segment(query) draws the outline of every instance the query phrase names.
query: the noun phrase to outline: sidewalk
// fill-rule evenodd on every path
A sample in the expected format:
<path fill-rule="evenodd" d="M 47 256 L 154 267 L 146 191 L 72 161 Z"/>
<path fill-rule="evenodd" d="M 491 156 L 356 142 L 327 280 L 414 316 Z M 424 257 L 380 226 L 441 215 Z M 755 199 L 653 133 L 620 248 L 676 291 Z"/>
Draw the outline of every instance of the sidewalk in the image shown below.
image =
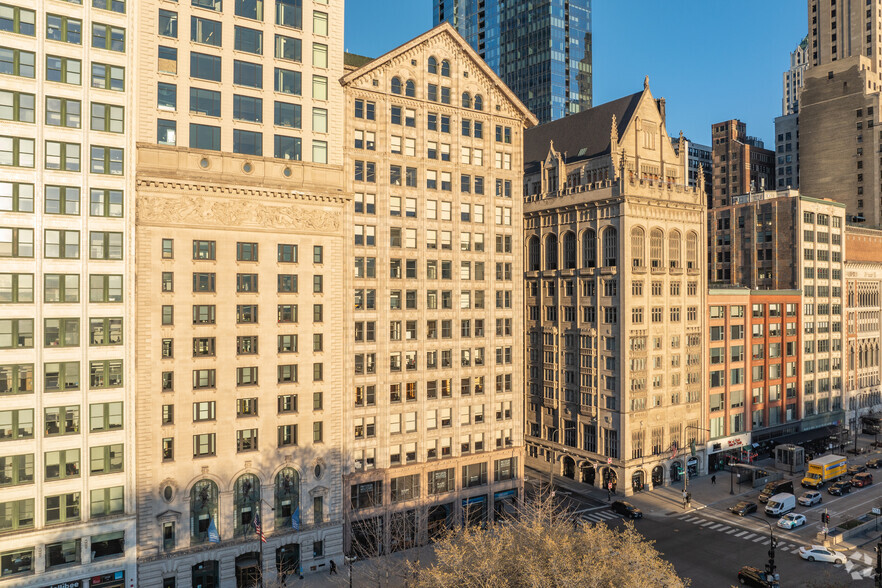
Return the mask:
<path fill-rule="evenodd" d="M 352 587 L 357 588 L 368 586 L 379 588 L 403 588 L 408 584 L 405 577 L 408 562 L 420 560 L 422 567 L 434 563 L 434 549 L 429 545 L 376 558 L 355 562 L 352 567 Z M 305 575 L 303 581 L 294 576 L 287 581 L 284 588 L 341 588 L 349 586 L 349 567 L 340 561 L 338 565 L 338 575 L 332 575 L 326 570 L 319 572 Z M 267 585 L 276 588 L 282 585 L 273 583 Z"/>

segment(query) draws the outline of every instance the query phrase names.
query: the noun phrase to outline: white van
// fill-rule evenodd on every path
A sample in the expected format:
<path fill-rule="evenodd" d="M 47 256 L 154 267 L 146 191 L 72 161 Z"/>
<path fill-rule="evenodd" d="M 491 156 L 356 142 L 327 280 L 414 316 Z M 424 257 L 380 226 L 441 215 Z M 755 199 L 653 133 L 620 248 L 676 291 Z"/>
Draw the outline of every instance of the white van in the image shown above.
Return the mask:
<path fill-rule="evenodd" d="M 775 495 L 770 498 L 765 508 L 766 515 L 771 516 L 781 516 L 795 510 L 796 504 L 796 499 L 794 495 L 790 493 L 781 493 Z"/>

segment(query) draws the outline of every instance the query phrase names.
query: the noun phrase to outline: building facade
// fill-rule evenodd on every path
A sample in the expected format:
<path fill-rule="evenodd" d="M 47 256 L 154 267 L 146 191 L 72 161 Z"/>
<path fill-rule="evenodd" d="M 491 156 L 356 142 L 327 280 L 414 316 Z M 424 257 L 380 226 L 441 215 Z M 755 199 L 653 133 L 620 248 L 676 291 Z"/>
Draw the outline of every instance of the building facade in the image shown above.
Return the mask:
<path fill-rule="evenodd" d="M 851 226 L 847 226 L 845 235 L 847 256 L 845 262 L 846 298 L 846 312 L 845 347 L 847 370 L 848 415 L 850 423 L 865 414 L 879 411 L 882 400 L 880 374 L 880 341 L 882 337 L 882 260 L 882 231 Z"/>
<path fill-rule="evenodd" d="M 116 588 L 133 585 L 136 577 L 134 426 L 133 280 L 134 145 L 132 128 L 134 3 L 125 1 L 80 3 L 11 1 L 0 4 L 0 82 L 0 167 L 0 255 L 3 269 L 0 275 L 0 435 L 3 456 L 0 460 L 0 586 L 31 587 L 63 583 Z"/>
<path fill-rule="evenodd" d="M 882 24 L 880 12 L 867 6 L 837 0 L 831 3 L 808 0 L 808 20 L 811 66 L 805 73 L 805 84 L 800 99 L 801 170 L 800 189 L 805 195 L 820 198 L 831 198 L 846 205 L 849 222 L 863 223 L 870 228 L 882 227 L 882 188 L 877 180 L 882 165 L 874 155 L 879 152 L 882 139 L 876 129 L 880 121 L 882 78 L 882 41 L 871 31 L 877 31 Z"/>
<path fill-rule="evenodd" d="M 345 480 L 348 539 L 354 554 L 366 556 L 423 543 L 454 523 L 487 521 L 506 515 L 523 496 L 522 346 L 521 185 L 523 129 L 535 124 L 535 119 L 450 25 L 445 23 L 381 57 L 355 68 L 344 76 L 347 122 L 345 150 L 347 191 L 354 194 L 354 221 L 348 247 L 355 259 L 346 327 L 348 351 L 344 364 L 353 384 L 344 391 L 344 450 L 348 461 Z"/>
<path fill-rule="evenodd" d="M 798 189 L 800 169 L 799 158 L 799 113 L 795 113 L 775 118 L 776 148 L 776 173 L 777 189 Z"/>
<path fill-rule="evenodd" d="M 807 430 L 838 424 L 842 420 L 845 402 L 842 337 L 843 329 L 845 230 L 844 205 L 830 200 L 820 200 L 800 195 L 798 191 L 787 190 L 772 192 L 757 192 L 733 197 L 729 206 L 714 209 L 708 212 L 709 250 L 709 274 L 714 284 L 725 284 L 763 291 L 797 290 L 802 292 L 801 328 L 802 358 L 801 364 L 802 404 L 795 412 L 783 411 L 781 423 L 768 422 L 772 426 L 802 419 L 801 428 Z"/>
<path fill-rule="evenodd" d="M 433 0 L 433 17 L 435 25 L 448 21 L 455 28 L 543 124 L 592 107 L 593 92 L 591 0 L 532 0 L 514 3 L 495 0 Z"/>
<path fill-rule="evenodd" d="M 343 532 L 341 394 L 347 383 L 340 332 L 347 302 L 344 286 L 346 209 L 352 205 L 343 190 L 343 91 L 337 81 L 343 72 L 343 0 L 219 1 L 176 2 L 147 0 L 137 3 L 138 16 L 137 217 L 137 427 L 138 568 L 142 585 L 167 587 L 247 586 L 263 573 L 268 582 L 328 569 L 330 559 L 342 562 Z"/>
<path fill-rule="evenodd" d="M 746 134 L 746 124 L 736 119 L 712 125 L 712 141 L 714 163 L 713 172 L 713 199 L 710 208 L 729 205 L 732 196 L 756 190 L 762 190 L 774 186 L 775 170 L 775 153 L 765 149 L 762 141 Z"/>
<path fill-rule="evenodd" d="M 703 187 L 708 199 L 708 206 L 712 205 L 713 175 L 713 158 L 712 147 L 692 142 L 684 137 L 687 156 L 688 176 L 687 180 L 690 187 L 698 187 L 703 181 Z M 671 143 L 674 148 L 675 152 L 679 155 L 678 151 L 680 143 L 680 138 L 671 138 Z"/>
<path fill-rule="evenodd" d="M 588 484 L 615 487 L 627 494 L 678 480 L 687 467 L 698 466 L 704 457 L 689 457 L 689 446 L 703 447 L 707 439 L 704 408 L 706 284 L 705 277 L 706 202 L 703 189 L 688 187 L 685 140 L 675 154 L 665 128 L 663 102 L 652 97 L 647 80 L 643 91 L 528 131 L 525 140 L 525 239 L 527 434 L 528 462 L 537 469 L 555 472 Z"/>
<path fill-rule="evenodd" d="M 787 115 L 799 113 L 799 99 L 805 80 L 805 72 L 810 66 L 810 52 L 808 46 L 808 37 L 805 37 L 800 43 L 794 51 L 790 53 L 790 68 L 783 74 L 782 109 L 782 115 Z"/>
<path fill-rule="evenodd" d="M 800 337 L 801 293 L 797 290 L 754 290 L 736 287 L 717 288 L 712 283 L 708 296 L 708 357 L 709 367 L 707 416 L 711 436 L 707 445 L 708 471 L 720 470 L 732 460 L 751 461 L 749 449 L 752 443 L 797 432 L 801 409 L 801 369 L 802 353 Z"/>

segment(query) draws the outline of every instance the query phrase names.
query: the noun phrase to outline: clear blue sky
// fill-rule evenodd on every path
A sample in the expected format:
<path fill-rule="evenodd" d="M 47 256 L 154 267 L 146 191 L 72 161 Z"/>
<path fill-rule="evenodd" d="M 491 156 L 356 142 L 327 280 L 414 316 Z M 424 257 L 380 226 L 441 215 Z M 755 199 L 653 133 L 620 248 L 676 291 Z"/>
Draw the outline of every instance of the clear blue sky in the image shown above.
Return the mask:
<path fill-rule="evenodd" d="M 774 117 L 781 115 L 782 75 L 789 65 L 789 54 L 807 33 L 807 1 L 800 0 L 593 0 L 594 103 L 599 104 L 641 90 L 644 76 L 649 75 L 653 95 L 667 98 L 668 133 L 675 137 L 681 129 L 695 142 L 709 144 L 711 124 L 737 117 L 747 123 L 748 133 L 759 137 L 774 148 Z M 432 0 L 346 0 L 345 50 L 375 58 L 432 27 Z"/>

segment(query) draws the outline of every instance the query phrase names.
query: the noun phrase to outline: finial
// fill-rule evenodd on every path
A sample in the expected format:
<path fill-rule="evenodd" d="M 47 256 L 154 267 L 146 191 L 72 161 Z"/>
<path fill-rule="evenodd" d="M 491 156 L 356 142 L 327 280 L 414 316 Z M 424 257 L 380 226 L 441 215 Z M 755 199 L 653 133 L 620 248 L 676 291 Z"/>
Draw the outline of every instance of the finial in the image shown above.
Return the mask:
<path fill-rule="evenodd" d="M 644 81 L 644 90 L 648 90 L 649 88 L 649 77 L 650 76 L 646 75 Z"/>

